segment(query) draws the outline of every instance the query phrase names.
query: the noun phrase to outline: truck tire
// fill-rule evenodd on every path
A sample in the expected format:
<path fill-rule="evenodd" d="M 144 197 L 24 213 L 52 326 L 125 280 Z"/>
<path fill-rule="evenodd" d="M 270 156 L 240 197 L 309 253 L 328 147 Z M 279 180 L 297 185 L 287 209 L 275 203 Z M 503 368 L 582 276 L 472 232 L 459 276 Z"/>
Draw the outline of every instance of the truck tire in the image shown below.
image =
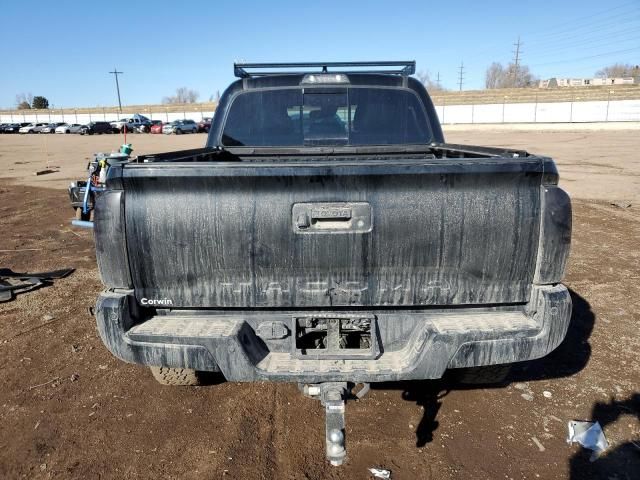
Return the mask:
<path fill-rule="evenodd" d="M 453 379 L 458 383 L 468 385 L 480 385 L 499 384 L 505 382 L 511 370 L 512 364 L 498 364 L 500 365 L 495 365 L 476 367 L 455 369 L 451 371 L 453 375 Z"/>
<path fill-rule="evenodd" d="M 197 386 L 202 384 L 196 371 L 191 369 L 160 367 L 150 367 L 154 377 L 161 385 L 182 386 Z"/>

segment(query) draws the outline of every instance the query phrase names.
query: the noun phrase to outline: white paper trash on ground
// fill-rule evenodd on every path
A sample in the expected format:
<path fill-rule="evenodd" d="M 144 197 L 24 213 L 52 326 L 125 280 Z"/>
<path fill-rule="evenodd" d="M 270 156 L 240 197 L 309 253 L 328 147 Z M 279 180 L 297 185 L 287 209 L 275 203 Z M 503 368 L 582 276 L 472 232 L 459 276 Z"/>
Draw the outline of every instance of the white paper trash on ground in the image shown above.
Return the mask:
<path fill-rule="evenodd" d="M 593 451 L 589 461 L 595 461 L 603 451 L 609 447 L 609 444 L 604 434 L 599 422 L 575 421 L 568 421 L 568 433 L 567 442 L 570 444 L 576 442 L 584 447 Z"/>
<path fill-rule="evenodd" d="M 386 469 L 378 468 L 368 468 L 369 472 L 376 478 L 383 479 L 390 479 L 391 477 L 391 471 Z"/>

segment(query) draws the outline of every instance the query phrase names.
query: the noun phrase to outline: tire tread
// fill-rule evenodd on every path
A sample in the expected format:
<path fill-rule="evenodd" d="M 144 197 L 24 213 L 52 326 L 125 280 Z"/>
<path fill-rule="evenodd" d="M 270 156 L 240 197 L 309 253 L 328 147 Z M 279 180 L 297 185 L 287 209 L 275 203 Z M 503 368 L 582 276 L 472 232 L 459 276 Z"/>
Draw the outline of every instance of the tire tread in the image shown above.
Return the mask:
<path fill-rule="evenodd" d="M 199 377 L 196 371 L 191 369 L 164 367 L 151 367 L 151 371 L 155 379 L 161 384 L 175 386 L 194 386 L 201 385 Z"/>

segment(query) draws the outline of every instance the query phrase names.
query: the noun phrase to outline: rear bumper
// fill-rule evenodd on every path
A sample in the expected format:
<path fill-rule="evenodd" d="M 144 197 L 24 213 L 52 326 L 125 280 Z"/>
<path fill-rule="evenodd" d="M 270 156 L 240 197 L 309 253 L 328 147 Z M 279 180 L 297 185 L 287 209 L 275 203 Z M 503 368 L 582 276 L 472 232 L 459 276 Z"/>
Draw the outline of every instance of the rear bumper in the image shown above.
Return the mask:
<path fill-rule="evenodd" d="M 571 299 L 565 285 L 534 286 L 528 305 L 495 308 L 491 307 L 439 310 L 389 310 L 371 311 L 376 318 L 379 353 L 374 359 L 306 359 L 292 354 L 291 323 L 297 312 L 170 312 L 146 318 L 130 291 L 106 291 L 98 298 L 96 313 L 99 333 L 107 348 L 116 356 L 125 361 L 144 365 L 188 368 L 203 371 L 221 371 L 229 381 L 286 381 L 308 383 L 335 381 L 372 382 L 440 378 L 447 369 L 509 363 L 542 357 L 557 347 L 565 336 L 571 316 Z M 264 335 L 265 331 L 272 332 L 271 325 L 290 327 L 281 335 Z"/>

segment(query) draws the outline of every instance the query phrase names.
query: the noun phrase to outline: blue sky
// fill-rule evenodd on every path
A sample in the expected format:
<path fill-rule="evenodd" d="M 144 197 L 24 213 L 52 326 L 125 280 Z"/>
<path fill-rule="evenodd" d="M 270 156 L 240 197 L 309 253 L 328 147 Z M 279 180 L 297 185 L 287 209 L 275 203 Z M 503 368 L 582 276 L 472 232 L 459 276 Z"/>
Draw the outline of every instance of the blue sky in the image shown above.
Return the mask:
<path fill-rule="evenodd" d="M 434 79 L 438 71 L 444 87 L 457 90 L 457 76 L 461 60 L 465 64 L 463 89 L 483 88 L 485 68 L 493 61 L 508 62 L 519 34 L 522 41 L 522 60 L 537 76 L 591 76 L 599 67 L 615 62 L 640 63 L 640 0 L 611 0 L 610 4 L 597 0 L 569 1 L 437 1 L 331 1 L 315 2 L 259 1 L 134 1 L 3 1 L 0 10 L 0 37 L 4 45 L 0 58 L 0 107 L 15 107 L 15 95 L 22 92 L 46 96 L 55 107 L 117 105 L 113 75 L 107 73 L 115 67 L 125 72 L 120 81 L 123 104 L 156 103 L 182 85 L 197 90 L 204 101 L 233 81 L 232 64 L 234 60 L 259 62 L 318 60 L 327 61 L 416 59 L 419 70 L 429 71 Z"/>

